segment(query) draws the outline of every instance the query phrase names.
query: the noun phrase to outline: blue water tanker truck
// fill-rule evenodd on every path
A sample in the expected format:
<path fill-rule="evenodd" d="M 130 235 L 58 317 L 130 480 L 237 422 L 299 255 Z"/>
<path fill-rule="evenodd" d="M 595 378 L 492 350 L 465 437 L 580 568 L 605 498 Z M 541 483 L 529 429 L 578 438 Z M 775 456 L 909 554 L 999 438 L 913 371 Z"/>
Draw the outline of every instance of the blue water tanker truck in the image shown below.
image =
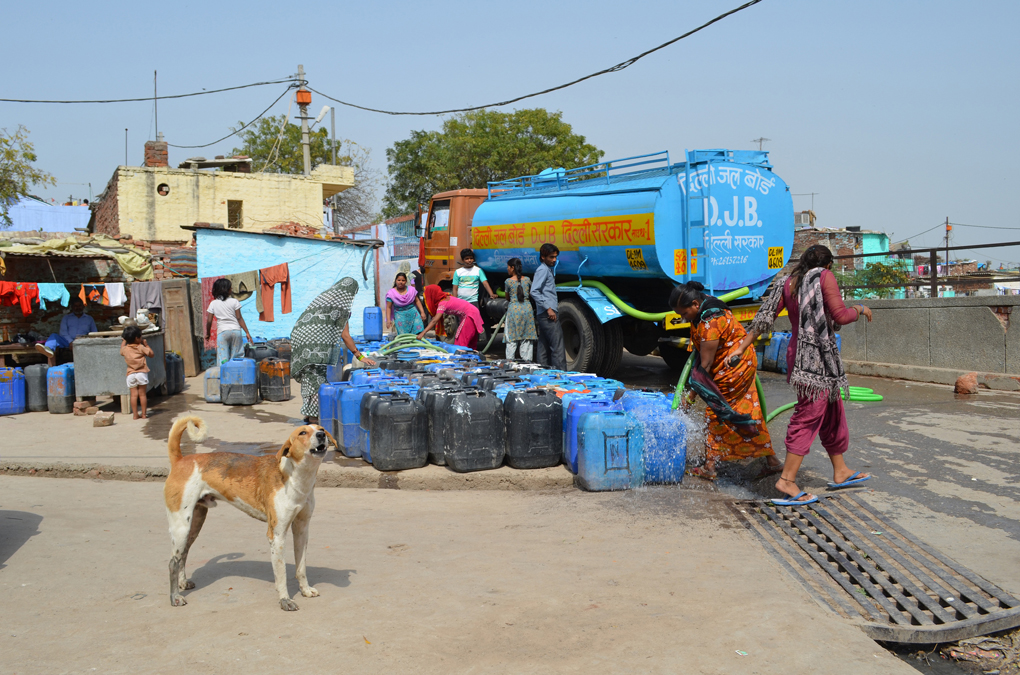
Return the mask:
<path fill-rule="evenodd" d="M 449 285 L 464 247 L 474 248 L 478 265 L 485 270 L 493 289 L 502 288 L 509 258 L 520 258 L 529 277 L 538 268 L 540 246 L 553 242 L 561 252 L 555 269 L 569 369 L 609 376 L 619 367 L 623 348 L 638 356 L 657 350 L 670 367 L 681 368 L 688 356 L 685 344 L 690 327 L 667 306 L 672 287 L 689 280 L 699 280 L 713 296 L 747 287 L 746 306 L 734 311 L 741 320 L 750 320 L 761 294 L 789 260 L 794 239 L 792 198 L 786 183 L 772 171 L 767 152 L 717 149 L 688 151 L 683 162 L 671 163 L 668 151 L 570 169 L 548 169 L 537 175 L 489 183 L 487 189 L 455 190 L 434 195 L 420 221 L 422 238 L 419 263 L 425 270 L 425 282 Z M 482 307 L 491 326 L 505 311 L 505 301 L 489 301 Z"/>

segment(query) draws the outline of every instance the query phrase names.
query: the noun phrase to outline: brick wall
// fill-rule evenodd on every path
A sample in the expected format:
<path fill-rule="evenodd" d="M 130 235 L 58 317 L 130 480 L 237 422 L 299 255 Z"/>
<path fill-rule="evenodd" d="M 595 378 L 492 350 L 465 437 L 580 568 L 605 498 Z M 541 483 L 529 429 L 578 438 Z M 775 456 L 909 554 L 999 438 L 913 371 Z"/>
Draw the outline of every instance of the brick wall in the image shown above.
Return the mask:
<path fill-rule="evenodd" d="M 144 166 L 149 167 L 168 167 L 168 143 L 160 141 L 147 141 L 144 146 Z"/>
<path fill-rule="evenodd" d="M 185 275 L 175 273 L 172 269 L 171 258 L 172 253 L 186 246 L 187 241 L 146 241 L 133 239 L 127 235 L 123 235 L 118 238 L 125 244 L 135 246 L 151 254 L 154 276 L 154 280 L 177 278 Z"/>
<path fill-rule="evenodd" d="M 99 234 L 105 234 L 116 238 L 120 234 L 119 221 L 118 190 L 119 171 L 115 172 L 102 196 L 101 200 L 93 202 L 90 206 L 93 213 L 93 232 Z"/>
<path fill-rule="evenodd" d="M 276 232 L 288 234 L 294 236 L 322 238 L 323 227 L 313 227 L 295 222 L 285 222 L 266 229 L 265 232 Z"/>

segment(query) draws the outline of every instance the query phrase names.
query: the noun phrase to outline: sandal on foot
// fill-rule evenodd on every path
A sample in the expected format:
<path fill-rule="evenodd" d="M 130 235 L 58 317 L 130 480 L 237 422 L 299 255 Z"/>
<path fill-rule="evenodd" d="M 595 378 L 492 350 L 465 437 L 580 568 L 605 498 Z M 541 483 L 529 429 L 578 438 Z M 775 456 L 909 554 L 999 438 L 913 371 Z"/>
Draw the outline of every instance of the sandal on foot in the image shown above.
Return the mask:
<path fill-rule="evenodd" d="M 717 480 L 717 474 L 713 472 L 708 471 L 702 467 L 693 467 L 686 470 L 686 474 L 696 477 L 712 481 Z"/>
<path fill-rule="evenodd" d="M 827 485 L 829 489 L 837 489 L 847 487 L 858 484 L 870 479 L 871 475 L 868 475 L 861 477 L 861 472 L 854 472 L 847 480 L 839 483 L 833 482 L 828 482 Z"/>
<path fill-rule="evenodd" d="M 816 496 L 803 491 L 792 497 L 776 498 L 770 500 L 772 504 L 780 506 L 792 506 L 805 505 L 817 502 L 818 500 L 817 496 Z M 807 496 L 807 499 L 802 499 L 800 498 Z"/>

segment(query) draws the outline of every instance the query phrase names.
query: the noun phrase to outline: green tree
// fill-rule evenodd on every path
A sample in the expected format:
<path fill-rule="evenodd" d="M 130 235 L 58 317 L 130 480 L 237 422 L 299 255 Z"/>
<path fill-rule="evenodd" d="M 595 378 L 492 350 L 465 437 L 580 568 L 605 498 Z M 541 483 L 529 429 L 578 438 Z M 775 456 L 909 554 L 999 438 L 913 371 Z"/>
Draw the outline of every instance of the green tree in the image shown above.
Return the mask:
<path fill-rule="evenodd" d="M 508 113 L 484 110 L 465 113 L 445 119 L 441 131 L 412 131 L 410 138 L 396 142 L 387 152 L 389 184 L 384 197 L 383 216 L 390 217 L 412 212 L 435 193 L 454 189 L 484 188 L 488 182 L 535 174 L 549 167 L 576 167 L 598 162 L 604 153 L 572 130 L 572 126 L 562 120 L 562 113 L 539 108 L 520 110 Z"/>
<path fill-rule="evenodd" d="M 896 284 L 901 287 L 913 279 L 906 267 L 907 261 L 891 260 L 889 264 L 879 263 L 869 263 L 862 269 L 836 275 L 841 286 L 868 286 L 890 284 Z M 896 291 L 896 287 L 847 290 L 848 297 L 869 297 L 888 298 Z"/>
<path fill-rule="evenodd" d="M 286 115 L 263 117 L 253 125 L 238 134 L 242 146 L 231 151 L 235 155 L 245 155 L 253 159 L 253 170 L 259 172 L 303 174 L 303 156 L 300 126 L 288 122 Z M 355 186 L 336 195 L 334 223 L 338 232 L 371 222 L 375 219 L 376 192 L 380 185 L 380 173 L 372 169 L 369 150 L 350 140 L 336 139 L 337 165 L 353 167 Z M 312 169 L 320 165 L 332 163 L 332 146 L 328 131 L 323 127 L 310 132 L 310 152 Z"/>
<path fill-rule="evenodd" d="M 9 216 L 9 210 L 21 197 L 26 196 L 31 185 L 56 185 L 55 179 L 49 174 L 32 166 L 37 159 L 33 146 L 27 139 L 29 130 L 20 124 L 13 133 L 8 133 L 6 128 L 0 129 L 0 226 L 7 228 L 11 226 L 12 222 Z"/>

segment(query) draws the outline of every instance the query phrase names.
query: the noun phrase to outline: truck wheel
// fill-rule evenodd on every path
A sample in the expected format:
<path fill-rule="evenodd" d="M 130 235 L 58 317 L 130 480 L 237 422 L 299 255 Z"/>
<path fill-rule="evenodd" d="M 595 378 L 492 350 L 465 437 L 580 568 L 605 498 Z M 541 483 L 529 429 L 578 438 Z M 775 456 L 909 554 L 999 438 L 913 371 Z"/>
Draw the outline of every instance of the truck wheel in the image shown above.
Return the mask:
<path fill-rule="evenodd" d="M 621 320 L 617 319 L 601 324 L 604 348 L 601 360 L 595 372 L 601 377 L 611 377 L 621 364 L 624 339 Z"/>
<path fill-rule="evenodd" d="M 578 372 L 593 372 L 599 361 L 600 353 L 598 342 L 602 336 L 598 321 L 594 316 L 589 317 L 584 302 L 574 298 L 568 298 L 559 302 L 559 310 L 557 320 L 561 323 L 568 370 Z"/>
<path fill-rule="evenodd" d="M 661 356 L 669 368 L 677 371 L 682 370 L 691 354 L 683 347 L 679 347 L 666 343 L 659 343 L 659 351 Z"/>
<path fill-rule="evenodd" d="M 662 332 L 655 324 L 645 321 L 633 320 L 622 326 L 623 332 L 624 346 L 628 352 L 636 356 L 648 356 L 658 345 L 658 339 Z M 617 319 L 610 323 L 617 323 Z"/>

